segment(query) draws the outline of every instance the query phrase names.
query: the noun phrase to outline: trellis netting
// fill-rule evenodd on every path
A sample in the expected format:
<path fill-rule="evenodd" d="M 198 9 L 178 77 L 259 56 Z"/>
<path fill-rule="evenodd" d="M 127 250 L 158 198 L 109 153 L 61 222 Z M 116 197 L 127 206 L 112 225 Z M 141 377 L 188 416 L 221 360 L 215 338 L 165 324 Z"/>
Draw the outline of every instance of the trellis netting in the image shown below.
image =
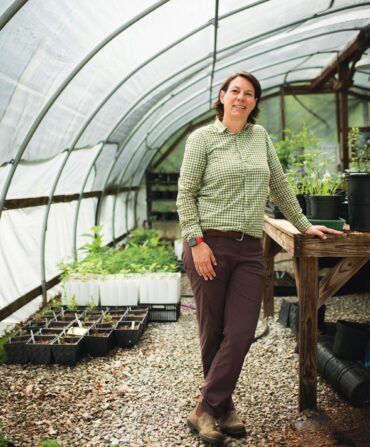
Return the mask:
<path fill-rule="evenodd" d="M 40 303 L 39 297 L 10 314 L 9 307 L 23 298 L 58 275 L 58 263 L 72 254 L 85 241 L 80 237 L 96 223 L 102 224 L 106 244 L 145 221 L 146 200 L 143 175 L 161 146 L 182 127 L 210 110 L 221 82 L 231 71 L 246 70 L 253 72 L 260 80 L 265 94 L 276 92 L 283 85 L 306 84 L 316 77 L 369 26 L 370 2 L 354 0 L 218 0 L 144 0 L 137 2 L 126 0 L 3 0 L 0 5 L 0 309 L 6 317 L 0 324 L 0 330 L 29 316 Z M 353 85 L 359 93 L 369 91 L 369 69 L 356 72 Z"/>

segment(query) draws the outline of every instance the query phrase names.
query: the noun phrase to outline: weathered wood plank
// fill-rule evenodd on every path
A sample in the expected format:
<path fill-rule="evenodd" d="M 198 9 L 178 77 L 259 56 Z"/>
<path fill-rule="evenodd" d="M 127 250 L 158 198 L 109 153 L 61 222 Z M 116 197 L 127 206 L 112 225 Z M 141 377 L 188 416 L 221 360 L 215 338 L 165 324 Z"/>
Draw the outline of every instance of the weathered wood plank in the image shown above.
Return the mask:
<path fill-rule="evenodd" d="M 299 382 L 299 410 L 303 411 L 306 409 L 317 409 L 317 312 L 318 290 L 318 259 L 313 257 L 309 258 L 301 258 L 299 265 L 300 277 L 298 293 L 299 303 L 299 369 L 300 373 Z"/>
<path fill-rule="evenodd" d="M 270 221 L 265 218 L 264 231 L 275 241 L 286 250 L 289 254 L 294 254 L 294 239 L 291 233 L 284 231 L 277 227 Z"/>
<path fill-rule="evenodd" d="M 299 257 L 294 256 L 293 259 L 293 264 L 295 276 L 295 281 L 296 285 L 297 293 L 299 293 L 300 285 L 300 270 L 299 261 Z"/>
<path fill-rule="evenodd" d="M 336 266 L 329 270 L 327 274 L 322 278 L 319 284 L 319 301 L 318 305 L 319 307 L 348 281 L 370 258 L 362 258 L 348 257 L 340 261 Z"/>
<path fill-rule="evenodd" d="M 264 218 L 265 222 L 265 223 L 269 223 L 274 227 L 287 234 L 291 236 L 298 234 L 301 234 L 299 230 L 292 224 L 288 221 L 284 219 L 276 219 L 269 216 L 265 214 Z"/>
<path fill-rule="evenodd" d="M 319 238 L 305 237 L 302 240 L 301 251 L 300 256 L 327 257 L 341 257 L 345 256 L 350 257 L 370 257 L 370 233 L 348 232 L 338 236 L 327 235 L 327 239 L 324 240 Z"/>
<path fill-rule="evenodd" d="M 264 317 L 273 316 L 274 312 L 274 258 L 277 253 L 283 248 L 279 245 L 265 233 L 263 235 L 263 242 L 264 254 L 266 266 L 266 277 L 263 301 Z"/>

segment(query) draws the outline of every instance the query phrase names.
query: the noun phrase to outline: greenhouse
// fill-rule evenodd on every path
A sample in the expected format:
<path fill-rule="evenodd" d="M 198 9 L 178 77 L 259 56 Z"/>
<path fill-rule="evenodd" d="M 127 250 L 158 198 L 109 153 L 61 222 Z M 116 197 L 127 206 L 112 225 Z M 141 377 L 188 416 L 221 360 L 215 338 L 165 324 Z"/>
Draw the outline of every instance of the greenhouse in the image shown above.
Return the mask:
<path fill-rule="evenodd" d="M 1 0 L 0 5 L 0 279 L 0 446 L 196 446 L 206 444 L 235 446 L 364 446 L 370 438 L 370 61 L 370 3 L 358 0 L 197 0 Z M 221 248 L 220 231 L 242 244 L 249 237 L 262 243 L 264 268 L 259 318 L 255 335 L 232 397 L 243 422 L 241 433 L 223 429 L 223 416 L 212 415 L 218 435 L 209 435 L 187 417 L 195 404 L 206 413 L 206 366 L 202 366 L 197 329 L 202 330 L 199 292 L 194 272 L 201 278 L 194 247 L 209 239 Z M 238 164 L 230 158 L 250 132 L 260 132 L 250 147 L 257 151 L 263 134 L 272 178 L 264 191 L 258 155 L 241 155 Z M 209 167 L 226 147 L 229 152 L 215 178 L 201 173 L 194 208 L 198 221 L 194 224 L 189 179 L 194 180 L 203 161 Z M 248 94 L 228 116 L 229 85 Z M 228 125 L 227 117 L 235 124 L 250 104 L 254 104 L 237 132 Z M 249 184 L 237 182 L 242 168 L 252 176 Z M 324 226 L 333 232 L 327 235 L 307 230 Z M 72 361 L 65 358 L 67 343 L 74 348 Z M 207 139 L 217 132 L 217 153 Z M 238 206 L 248 225 L 238 224 Z M 220 220 L 213 229 L 206 219 Z M 67 337 L 80 337 L 78 346 Z M 219 203 L 206 200 L 218 194 Z M 341 351 L 340 333 L 347 352 Z M 40 355 L 37 340 L 46 350 Z M 43 326 L 33 326 L 41 318 Z"/>

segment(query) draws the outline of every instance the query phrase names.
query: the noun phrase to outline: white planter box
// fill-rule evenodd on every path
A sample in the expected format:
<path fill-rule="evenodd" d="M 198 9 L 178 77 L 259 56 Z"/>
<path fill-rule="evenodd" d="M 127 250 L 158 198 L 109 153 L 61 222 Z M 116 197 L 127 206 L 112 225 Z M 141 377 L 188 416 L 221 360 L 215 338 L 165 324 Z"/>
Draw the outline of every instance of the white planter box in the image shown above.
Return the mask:
<path fill-rule="evenodd" d="M 85 306 L 92 304 L 98 307 L 100 298 L 99 282 L 96 277 L 83 277 L 83 279 L 80 277 L 72 277 L 65 280 L 63 285 L 62 302 L 63 305 L 69 305 L 73 297 L 78 305 Z"/>
<path fill-rule="evenodd" d="M 181 273 L 149 273 L 141 276 L 140 281 L 140 304 L 163 304 L 178 303 L 180 300 Z"/>
<path fill-rule="evenodd" d="M 181 261 L 182 261 L 183 243 L 184 242 L 183 239 L 176 239 L 174 242 L 174 248 L 175 254 L 178 260 Z"/>
<path fill-rule="evenodd" d="M 119 275 L 110 275 L 104 277 L 100 282 L 100 302 L 102 306 L 128 306 L 137 305 L 139 300 L 139 282 L 136 275 L 129 276 Z"/>

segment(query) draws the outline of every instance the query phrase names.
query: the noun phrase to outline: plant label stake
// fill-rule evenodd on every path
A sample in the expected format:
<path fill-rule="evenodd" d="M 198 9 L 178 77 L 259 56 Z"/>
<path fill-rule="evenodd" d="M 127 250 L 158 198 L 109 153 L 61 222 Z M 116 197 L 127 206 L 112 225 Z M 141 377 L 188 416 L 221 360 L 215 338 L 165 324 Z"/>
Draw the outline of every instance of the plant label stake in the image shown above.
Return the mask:
<path fill-rule="evenodd" d="M 33 330 L 29 331 L 31 332 L 31 337 L 34 344 L 35 342 L 35 338 L 34 337 Z"/>
<path fill-rule="evenodd" d="M 131 329 L 133 330 L 135 327 L 135 321 L 132 321 L 131 324 Z"/>

